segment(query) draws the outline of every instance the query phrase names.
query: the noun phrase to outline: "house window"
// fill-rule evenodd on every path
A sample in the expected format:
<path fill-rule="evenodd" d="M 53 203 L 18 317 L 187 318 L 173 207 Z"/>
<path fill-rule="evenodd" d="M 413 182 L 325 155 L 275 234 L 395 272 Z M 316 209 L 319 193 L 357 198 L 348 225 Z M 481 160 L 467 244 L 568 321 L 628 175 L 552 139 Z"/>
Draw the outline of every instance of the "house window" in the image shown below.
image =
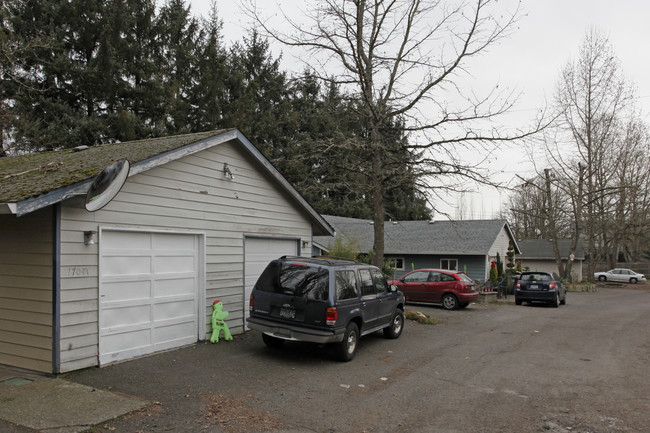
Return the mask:
<path fill-rule="evenodd" d="M 387 260 L 390 268 L 392 269 L 399 270 L 404 270 L 404 259 L 402 258 L 388 258 Z"/>
<path fill-rule="evenodd" d="M 440 264 L 440 268 L 446 270 L 451 270 L 455 271 L 458 270 L 458 263 L 457 259 L 441 259 Z"/>

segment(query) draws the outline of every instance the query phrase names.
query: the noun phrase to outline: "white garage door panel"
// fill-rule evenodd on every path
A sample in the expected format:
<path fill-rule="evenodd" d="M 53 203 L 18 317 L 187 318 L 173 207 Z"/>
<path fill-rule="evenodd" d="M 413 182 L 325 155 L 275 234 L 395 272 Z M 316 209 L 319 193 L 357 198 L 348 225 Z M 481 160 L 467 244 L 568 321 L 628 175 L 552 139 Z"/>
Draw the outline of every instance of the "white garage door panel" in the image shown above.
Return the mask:
<path fill-rule="evenodd" d="M 139 299 L 149 299 L 151 292 L 151 283 L 148 281 L 134 281 L 127 285 L 116 282 L 104 282 L 103 287 L 102 302 L 108 305 L 109 302 L 123 301 L 127 301 Z"/>
<path fill-rule="evenodd" d="M 143 349 L 150 346 L 151 337 L 150 336 L 151 331 L 148 327 L 147 329 L 132 329 L 127 332 L 119 332 L 104 336 L 102 342 L 105 351 L 112 354 L 130 354 L 134 356 L 142 355 L 148 352 Z M 124 360 L 129 358 L 120 358 Z"/>
<path fill-rule="evenodd" d="M 199 335 L 199 235 L 111 231 L 103 230 L 100 245 L 100 364 L 105 364 L 196 342 Z"/>
<path fill-rule="evenodd" d="M 103 308 L 100 320 L 100 329 L 110 332 L 116 331 L 123 332 L 133 325 L 137 325 L 148 324 L 151 316 L 151 308 L 150 304 L 136 305 L 122 303 L 110 308 Z"/>
<path fill-rule="evenodd" d="M 179 299 L 171 299 L 167 302 L 161 302 L 154 305 L 153 310 L 153 318 L 154 322 L 171 321 L 178 319 L 194 318 L 195 312 L 195 304 L 194 299 L 185 300 Z"/>
<path fill-rule="evenodd" d="M 182 278 L 176 278 L 156 281 L 154 297 L 176 296 L 184 294 L 194 297 L 194 287 L 196 283 L 195 279 L 192 277 L 186 277 Z"/>
<path fill-rule="evenodd" d="M 154 337 L 155 344 L 157 345 L 166 344 L 179 341 L 183 343 L 188 332 L 193 332 L 195 323 L 194 321 L 186 321 L 188 322 L 178 323 L 175 322 L 168 325 L 162 323 L 157 326 L 157 331 Z M 169 346 L 173 347 L 174 345 Z"/>
<path fill-rule="evenodd" d="M 118 256 L 113 256 L 108 253 L 103 257 L 102 268 L 102 276 L 106 277 L 113 276 L 140 275 L 147 276 L 151 271 L 151 257 L 147 256 L 138 256 L 133 253 L 125 254 Z"/>
<path fill-rule="evenodd" d="M 125 245 L 129 246 L 128 250 L 138 250 L 136 249 L 146 250 L 151 249 L 151 238 L 150 233 L 146 232 L 124 231 L 125 232 L 112 231 L 110 232 L 104 232 L 104 236 L 102 236 L 102 248 L 108 250 L 121 250 Z"/>
<path fill-rule="evenodd" d="M 153 240 L 153 248 L 157 250 L 168 250 L 175 251 L 184 250 L 193 251 L 195 248 L 195 240 L 193 236 L 188 236 L 180 234 L 175 234 L 157 233 Z"/>
<path fill-rule="evenodd" d="M 153 270 L 155 274 L 162 275 L 171 273 L 175 274 L 185 272 L 193 272 L 196 265 L 196 256 L 189 256 L 173 255 L 175 256 L 154 257 Z"/>

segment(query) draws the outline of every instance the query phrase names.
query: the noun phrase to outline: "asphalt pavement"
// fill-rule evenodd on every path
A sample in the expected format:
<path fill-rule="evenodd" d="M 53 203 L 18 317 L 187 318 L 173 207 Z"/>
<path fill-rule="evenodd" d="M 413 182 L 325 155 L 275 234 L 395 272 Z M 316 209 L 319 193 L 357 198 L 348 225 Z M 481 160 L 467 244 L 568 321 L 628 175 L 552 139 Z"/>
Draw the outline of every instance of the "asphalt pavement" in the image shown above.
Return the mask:
<path fill-rule="evenodd" d="M 401 338 L 387 341 L 378 333 L 362 338 L 356 358 L 348 363 L 339 363 L 330 347 L 295 343 L 269 350 L 255 331 L 237 335 L 230 342 L 202 343 L 101 368 L 91 368 L 53 378 L 13 369 L 0 368 L 0 433 L 137 432 L 199 432 L 222 433 L 268 432 L 353 433 L 361 432 L 494 433 L 518 432 L 581 433 L 645 432 L 648 420 L 650 375 L 646 365 L 650 357 L 649 316 L 650 286 L 633 290 L 601 290 L 596 293 L 569 293 L 567 305 L 558 307 L 472 304 L 465 310 L 445 311 L 438 307 L 408 306 L 440 320 L 439 325 L 423 325 L 408 320 Z"/>

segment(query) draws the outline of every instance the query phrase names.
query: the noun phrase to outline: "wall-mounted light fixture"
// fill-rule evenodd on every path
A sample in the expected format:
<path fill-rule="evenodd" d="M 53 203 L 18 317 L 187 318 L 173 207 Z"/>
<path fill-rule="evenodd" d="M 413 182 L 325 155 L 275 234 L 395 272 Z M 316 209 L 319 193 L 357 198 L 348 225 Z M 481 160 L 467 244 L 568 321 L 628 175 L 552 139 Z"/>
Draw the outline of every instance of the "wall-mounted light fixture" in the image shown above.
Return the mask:
<path fill-rule="evenodd" d="M 234 180 L 234 176 L 229 167 L 227 163 L 224 163 L 223 171 L 224 175 L 224 178 L 228 180 Z"/>
<path fill-rule="evenodd" d="M 84 244 L 87 245 L 94 245 L 96 242 L 96 238 L 97 232 L 95 231 L 84 231 Z"/>
<path fill-rule="evenodd" d="M 302 241 L 302 248 L 307 248 L 309 245 L 309 241 Z"/>

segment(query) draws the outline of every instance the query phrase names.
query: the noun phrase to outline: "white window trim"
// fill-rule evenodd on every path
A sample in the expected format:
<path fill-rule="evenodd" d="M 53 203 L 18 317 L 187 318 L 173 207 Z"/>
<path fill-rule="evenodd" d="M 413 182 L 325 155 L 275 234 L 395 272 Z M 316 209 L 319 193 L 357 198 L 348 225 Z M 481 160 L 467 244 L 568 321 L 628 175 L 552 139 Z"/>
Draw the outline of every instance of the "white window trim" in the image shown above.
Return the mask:
<path fill-rule="evenodd" d="M 398 270 L 404 270 L 405 268 L 405 259 L 402 257 L 392 257 L 388 259 L 390 266 L 391 269 Z M 402 265 L 400 266 L 402 267 L 392 266 L 395 264 L 397 260 L 401 260 Z"/>
<path fill-rule="evenodd" d="M 442 258 L 440 261 L 440 268 L 449 270 L 458 271 L 458 259 L 454 258 Z M 455 264 L 454 268 L 453 269 L 445 268 L 443 267 L 442 262 L 446 260 L 449 264 L 450 263 L 453 261 Z"/>

